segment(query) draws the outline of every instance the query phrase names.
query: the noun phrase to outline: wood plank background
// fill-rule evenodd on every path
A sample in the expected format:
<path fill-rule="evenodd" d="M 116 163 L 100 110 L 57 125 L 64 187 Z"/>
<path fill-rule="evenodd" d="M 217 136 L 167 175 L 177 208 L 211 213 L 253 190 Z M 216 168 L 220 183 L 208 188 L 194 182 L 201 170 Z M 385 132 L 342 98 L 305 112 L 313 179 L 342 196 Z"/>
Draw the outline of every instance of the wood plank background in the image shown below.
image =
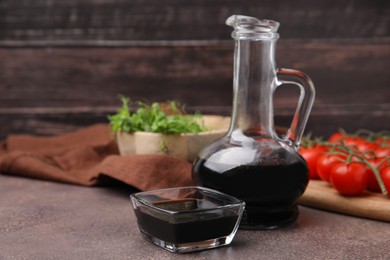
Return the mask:
<path fill-rule="evenodd" d="M 361 128 L 376 130 L 390 129 L 390 2 L 385 0 L 367 1 L 363 0 L 321 1 L 298 0 L 293 2 L 286 0 L 198 1 L 160 0 L 0 0 L 0 139 L 4 139 L 10 133 L 24 133 L 47 135 L 61 133 L 98 122 L 107 122 L 106 116 L 114 112 L 119 106 L 118 93 L 134 98 L 161 101 L 168 99 L 177 99 L 187 104 L 190 111 L 229 115 L 231 110 L 232 94 L 233 42 L 230 37 L 231 29 L 224 24 L 225 19 L 232 14 L 245 14 L 279 21 L 281 38 L 277 47 L 277 66 L 301 70 L 310 75 L 316 85 L 317 97 L 307 129 L 315 135 L 327 135 L 341 127 L 351 131 Z M 290 86 L 283 87 L 276 94 L 276 123 L 287 127 L 295 110 L 297 90 Z"/>

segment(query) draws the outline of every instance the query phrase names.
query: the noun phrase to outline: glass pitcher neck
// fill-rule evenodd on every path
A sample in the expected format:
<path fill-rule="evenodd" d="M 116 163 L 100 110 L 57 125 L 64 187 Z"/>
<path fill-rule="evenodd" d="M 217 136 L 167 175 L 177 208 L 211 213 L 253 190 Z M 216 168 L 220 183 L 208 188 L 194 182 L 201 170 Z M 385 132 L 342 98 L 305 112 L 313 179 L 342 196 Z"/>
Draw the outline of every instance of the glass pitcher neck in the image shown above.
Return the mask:
<path fill-rule="evenodd" d="M 230 133 L 237 130 L 241 132 L 245 135 L 254 135 L 267 136 L 274 139 L 273 100 L 273 92 L 276 87 L 275 45 L 277 38 L 260 39 L 236 38 L 234 59 L 233 106 L 232 123 L 230 129 Z"/>
<path fill-rule="evenodd" d="M 273 92 L 276 87 L 276 83 L 275 44 L 280 35 L 277 32 L 280 23 L 270 20 L 260 20 L 253 17 L 238 15 L 233 15 L 226 20 L 226 24 L 235 28 L 231 35 L 235 40 L 233 95 L 234 93 L 232 120 L 229 133 L 232 134 L 242 133 L 246 136 L 264 136 L 274 138 L 275 136 L 273 116 Z"/>
<path fill-rule="evenodd" d="M 238 39 L 256 40 L 269 39 L 278 39 L 279 35 L 277 31 L 279 27 L 279 23 L 275 21 L 266 19 L 259 20 L 259 19 L 252 17 L 240 15 L 232 15 L 226 20 L 226 24 L 233 27 L 234 31 L 232 33 L 232 37 L 237 40 Z"/>

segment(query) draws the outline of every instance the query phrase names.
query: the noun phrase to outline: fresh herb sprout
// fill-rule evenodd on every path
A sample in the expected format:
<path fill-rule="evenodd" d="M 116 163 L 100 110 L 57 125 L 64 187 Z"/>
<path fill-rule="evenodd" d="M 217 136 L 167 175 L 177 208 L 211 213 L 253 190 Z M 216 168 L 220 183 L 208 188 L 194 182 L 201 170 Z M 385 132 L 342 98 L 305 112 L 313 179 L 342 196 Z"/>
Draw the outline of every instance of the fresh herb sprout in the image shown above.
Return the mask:
<path fill-rule="evenodd" d="M 117 113 L 108 117 L 111 127 L 113 132 L 119 132 L 132 133 L 138 131 L 158 133 L 169 134 L 194 133 L 198 133 L 206 130 L 205 126 L 198 122 L 201 122 L 200 118 L 200 114 L 190 115 L 182 114 L 178 107 L 178 103 L 175 101 L 168 102 L 168 106 L 155 102 L 150 104 L 143 102 L 136 102 L 137 108 L 136 112 L 132 113 L 129 108 L 132 103 L 130 99 L 120 95 L 122 106 Z"/>

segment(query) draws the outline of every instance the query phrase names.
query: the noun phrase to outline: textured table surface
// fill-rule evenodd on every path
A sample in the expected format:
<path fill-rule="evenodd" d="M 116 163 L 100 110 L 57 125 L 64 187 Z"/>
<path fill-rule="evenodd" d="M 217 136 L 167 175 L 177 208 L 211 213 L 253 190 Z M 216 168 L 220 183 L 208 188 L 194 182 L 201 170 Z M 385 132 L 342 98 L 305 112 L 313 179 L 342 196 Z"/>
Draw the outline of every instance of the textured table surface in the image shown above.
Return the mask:
<path fill-rule="evenodd" d="M 332 213 L 300 206 L 300 216 L 295 226 L 273 231 L 249 231 L 239 230 L 231 246 L 189 254 L 174 254 L 159 248 L 143 240 L 139 232 L 129 199 L 130 190 L 122 188 L 89 188 L 22 178 L 0 175 L 0 259 L 197 259 L 390 259 L 390 224 Z"/>

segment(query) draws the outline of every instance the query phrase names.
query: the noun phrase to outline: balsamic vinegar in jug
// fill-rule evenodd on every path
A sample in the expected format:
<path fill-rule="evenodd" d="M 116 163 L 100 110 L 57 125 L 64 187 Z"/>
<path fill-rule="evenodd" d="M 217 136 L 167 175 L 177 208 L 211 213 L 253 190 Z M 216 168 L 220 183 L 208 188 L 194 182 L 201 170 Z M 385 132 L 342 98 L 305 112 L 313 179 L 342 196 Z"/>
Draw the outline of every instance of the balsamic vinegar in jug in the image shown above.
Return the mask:
<path fill-rule="evenodd" d="M 298 154 L 285 149 L 277 149 L 273 148 L 273 152 L 265 157 L 255 159 L 251 162 L 246 161 L 242 161 L 243 156 L 247 157 L 251 150 L 237 147 L 222 148 L 223 156 L 204 156 L 207 158 L 200 158 L 194 163 L 193 172 L 194 178 L 198 185 L 218 190 L 246 201 L 246 207 L 241 221 L 240 228 L 247 229 L 272 229 L 288 225 L 294 222 L 298 218 L 297 200 L 304 192 L 308 183 L 308 171 L 307 166 L 303 158 Z"/>

